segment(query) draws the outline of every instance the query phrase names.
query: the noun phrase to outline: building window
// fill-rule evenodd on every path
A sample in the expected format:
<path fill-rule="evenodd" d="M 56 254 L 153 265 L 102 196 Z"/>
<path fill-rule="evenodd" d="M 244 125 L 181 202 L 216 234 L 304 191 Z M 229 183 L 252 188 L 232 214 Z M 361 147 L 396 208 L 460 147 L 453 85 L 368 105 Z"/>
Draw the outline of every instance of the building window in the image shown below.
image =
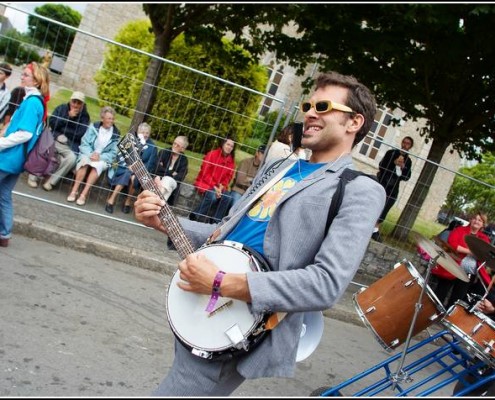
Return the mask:
<path fill-rule="evenodd" d="M 269 81 L 267 90 L 268 94 L 275 97 L 279 87 L 281 81 L 283 76 L 283 68 L 281 67 L 276 71 L 271 68 L 267 68 L 267 70 Z M 270 110 L 273 100 L 269 98 L 265 98 L 260 109 L 260 115 L 266 115 Z"/>
<path fill-rule="evenodd" d="M 383 142 L 385 135 L 386 137 L 387 130 L 393 117 L 393 115 L 386 111 L 382 109 L 378 109 L 376 114 L 375 119 L 370 130 L 367 135 L 363 140 L 361 144 L 359 149 L 359 153 L 368 157 L 374 160 L 378 153 L 380 147 Z"/>

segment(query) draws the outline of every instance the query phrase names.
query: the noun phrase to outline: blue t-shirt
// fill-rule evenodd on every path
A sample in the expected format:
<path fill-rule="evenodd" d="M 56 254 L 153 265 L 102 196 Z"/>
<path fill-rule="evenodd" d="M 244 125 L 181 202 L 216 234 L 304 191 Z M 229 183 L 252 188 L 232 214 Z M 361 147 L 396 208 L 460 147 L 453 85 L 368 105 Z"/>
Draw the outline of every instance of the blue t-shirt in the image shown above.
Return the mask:
<path fill-rule="evenodd" d="M 298 160 L 287 172 L 281 180 L 274 185 L 257 200 L 251 208 L 241 219 L 231 232 L 227 235 L 226 239 L 238 242 L 251 248 L 263 255 L 263 243 L 267 225 L 284 195 L 298 182 L 326 164 L 324 163 L 310 163 L 304 160 Z"/>

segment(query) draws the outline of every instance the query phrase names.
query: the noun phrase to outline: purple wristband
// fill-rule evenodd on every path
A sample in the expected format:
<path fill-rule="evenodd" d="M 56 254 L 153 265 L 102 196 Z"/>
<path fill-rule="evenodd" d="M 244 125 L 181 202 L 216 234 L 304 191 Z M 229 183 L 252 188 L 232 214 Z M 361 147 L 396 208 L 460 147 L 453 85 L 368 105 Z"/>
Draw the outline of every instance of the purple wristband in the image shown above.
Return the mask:
<path fill-rule="evenodd" d="M 212 293 L 208 304 L 205 310 L 207 312 L 212 312 L 220 294 L 220 286 L 222 281 L 225 274 L 226 273 L 222 271 L 218 271 L 214 279 L 212 289 Z"/>

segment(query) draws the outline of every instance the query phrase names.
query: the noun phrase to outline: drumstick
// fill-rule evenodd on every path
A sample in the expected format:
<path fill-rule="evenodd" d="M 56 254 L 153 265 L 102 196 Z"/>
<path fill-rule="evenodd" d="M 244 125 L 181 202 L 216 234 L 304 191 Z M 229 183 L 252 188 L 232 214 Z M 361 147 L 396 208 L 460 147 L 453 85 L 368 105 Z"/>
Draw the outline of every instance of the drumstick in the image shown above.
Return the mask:
<path fill-rule="evenodd" d="M 474 311 L 478 306 L 479 304 L 485 300 L 495 281 L 495 273 L 486 289 L 485 293 L 479 301 L 474 304 L 474 306 L 468 311 L 470 312 Z M 482 278 L 481 281 L 482 283 Z"/>

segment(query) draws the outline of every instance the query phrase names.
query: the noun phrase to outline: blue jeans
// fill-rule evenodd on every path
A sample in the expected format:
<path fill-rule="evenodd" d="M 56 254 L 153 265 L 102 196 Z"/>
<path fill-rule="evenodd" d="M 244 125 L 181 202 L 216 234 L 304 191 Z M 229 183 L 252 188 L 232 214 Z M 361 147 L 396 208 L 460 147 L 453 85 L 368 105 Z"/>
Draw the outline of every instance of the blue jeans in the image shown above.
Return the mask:
<path fill-rule="evenodd" d="M 193 220 L 201 222 L 214 223 L 218 223 L 222 219 L 225 214 L 225 210 L 228 210 L 231 202 L 231 199 L 228 192 L 222 194 L 221 198 L 217 200 L 216 194 L 214 190 L 207 190 L 203 195 L 200 203 L 196 209 L 192 211 L 189 217 L 192 221 Z"/>
<path fill-rule="evenodd" d="M 15 185 L 20 174 L 13 174 L 0 171 L 0 238 L 5 239 L 11 238 L 11 234 L 13 226 L 13 211 L 12 192 Z"/>

